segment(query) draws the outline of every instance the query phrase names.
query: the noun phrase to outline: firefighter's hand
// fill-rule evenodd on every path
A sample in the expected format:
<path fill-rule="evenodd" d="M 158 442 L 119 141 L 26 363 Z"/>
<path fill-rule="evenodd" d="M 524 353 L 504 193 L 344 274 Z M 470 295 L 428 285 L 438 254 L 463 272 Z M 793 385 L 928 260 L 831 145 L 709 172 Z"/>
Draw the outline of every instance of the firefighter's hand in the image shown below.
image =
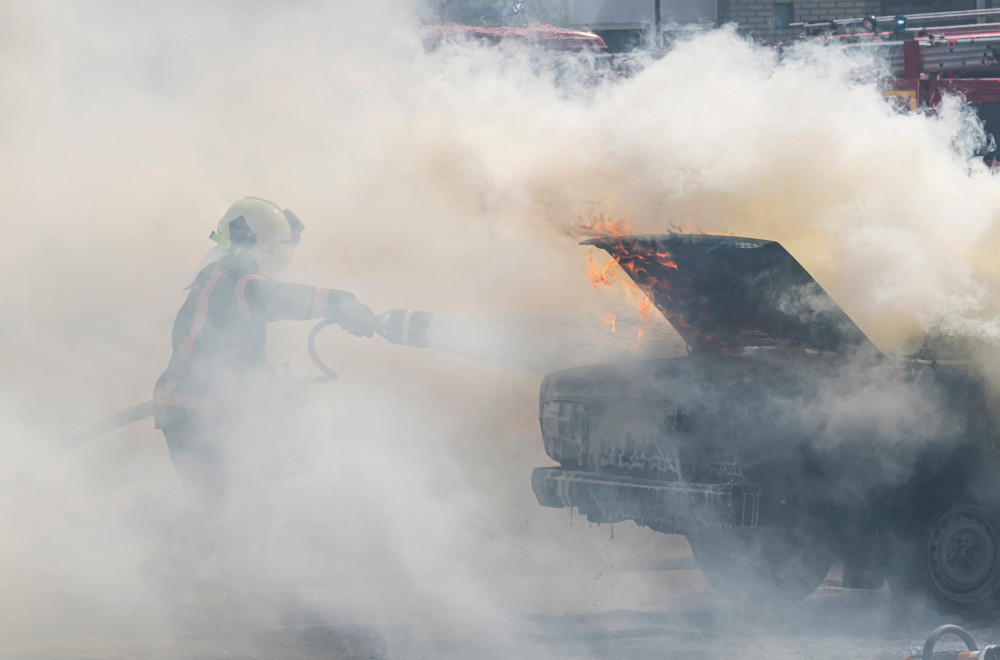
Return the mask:
<path fill-rule="evenodd" d="M 374 334 L 375 326 L 375 316 L 372 310 L 366 305 L 353 298 L 344 302 L 338 310 L 337 321 L 342 328 L 356 336 L 370 337 Z"/>

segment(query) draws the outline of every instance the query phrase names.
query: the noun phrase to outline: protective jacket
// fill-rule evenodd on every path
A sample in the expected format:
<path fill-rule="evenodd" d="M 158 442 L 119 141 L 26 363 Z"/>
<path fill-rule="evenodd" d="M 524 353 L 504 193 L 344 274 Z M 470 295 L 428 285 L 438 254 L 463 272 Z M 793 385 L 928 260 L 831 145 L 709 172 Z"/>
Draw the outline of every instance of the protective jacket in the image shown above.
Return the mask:
<path fill-rule="evenodd" d="M 271 321 L 298 320 L 336 316 L 339 306 L 355 297 L 347 292 L 309 285 L 279 282 L 261 273 L 253 258 L 232 253 L 205 267 L 196 277 L 189 289 L 188 297 L 176 316 L 172 334 L 172 354 L 167 368 L 155 385 L 153 400 L 157 427 L 161 429 L 186 411 L 230 412 L 241 391 L 252 391 L 249 381 L 274 375 L 266 357 L 266 324 Z M 252 406 L 253 401 L 242 403 Z"/>

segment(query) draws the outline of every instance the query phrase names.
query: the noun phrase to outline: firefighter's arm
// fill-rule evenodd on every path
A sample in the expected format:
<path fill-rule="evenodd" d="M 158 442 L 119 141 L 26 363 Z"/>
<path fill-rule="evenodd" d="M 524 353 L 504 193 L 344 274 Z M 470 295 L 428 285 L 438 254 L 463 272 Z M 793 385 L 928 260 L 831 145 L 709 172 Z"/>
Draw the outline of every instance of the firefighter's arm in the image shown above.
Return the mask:
<path fill-rule="evenodd" d="M 266 321 L 293 320 L 305 320 L 317 318 L 332 318 L 346 330 L 358 336 L 372 336 L 374 329 L 374 315 L 371 309 L 356 299 L 353 294 L 336 289 L 276 281 L 266 276 L 253 274 L 245 276 L 238 281 L 236 288 L 237 307 L 241 314 Z"/>

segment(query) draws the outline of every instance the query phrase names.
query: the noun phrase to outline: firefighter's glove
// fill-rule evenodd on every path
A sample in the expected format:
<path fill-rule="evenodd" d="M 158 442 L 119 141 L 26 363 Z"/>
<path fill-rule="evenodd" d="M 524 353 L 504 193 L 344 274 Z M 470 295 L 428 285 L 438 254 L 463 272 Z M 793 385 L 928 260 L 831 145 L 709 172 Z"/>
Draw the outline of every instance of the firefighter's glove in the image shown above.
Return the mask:
<path fill-rule="evenodd" d="M 356 336 L 363 337 L 372 337 L 375 329 L 375 316 L 370 307 L 353 298 L 346 300 L 340 305 L 336 316 L 338 324 L 345 330 Z"/>

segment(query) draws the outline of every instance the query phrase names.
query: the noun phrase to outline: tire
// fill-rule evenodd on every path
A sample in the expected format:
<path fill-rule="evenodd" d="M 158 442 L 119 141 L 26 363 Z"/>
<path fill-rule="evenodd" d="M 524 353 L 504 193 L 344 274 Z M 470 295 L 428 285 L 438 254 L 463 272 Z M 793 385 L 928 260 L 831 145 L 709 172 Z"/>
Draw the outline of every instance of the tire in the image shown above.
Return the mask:
<path fill-rule="evenodd" d="M 821 584 L 829 571 L 832 561 L 830 554 L 818 544 L 792 530 L 777 528 L 731 529 L 706 530 L 687 536 L 696 562 L 715 591 L 726 598 L 740 602 L 797 602 L 807 597 Z"/>
<path fill-rule="evenodd" d="M 962 612 L 983 608 L 992 609 L 1000 591 L 1000 520 L 995 513 L 977 503 L 964 503 L 950 508 L 939 508 L 909 530 L 898 531 L 892 535 L 887 559 L 890 587 L 897 597 L 910 597 L 916 594 L 926 595 L 943 612 Z"/>

